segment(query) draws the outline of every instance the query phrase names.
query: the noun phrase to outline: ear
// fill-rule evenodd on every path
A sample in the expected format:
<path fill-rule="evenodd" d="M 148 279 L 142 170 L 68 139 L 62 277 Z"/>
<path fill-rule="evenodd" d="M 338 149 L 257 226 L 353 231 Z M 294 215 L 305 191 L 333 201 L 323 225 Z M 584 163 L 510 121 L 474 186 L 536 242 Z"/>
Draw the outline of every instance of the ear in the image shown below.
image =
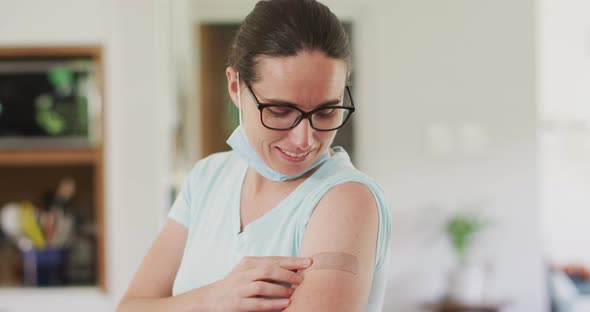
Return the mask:
<path fill-rule="evenodd" d="M 233 103 L 237 108 L 238 106 L 238 89 L 240 86 L 238 85 L 237 72 L 232 66 L 226 68 L 226 74 L 228 86 L 228 91 Z"/>

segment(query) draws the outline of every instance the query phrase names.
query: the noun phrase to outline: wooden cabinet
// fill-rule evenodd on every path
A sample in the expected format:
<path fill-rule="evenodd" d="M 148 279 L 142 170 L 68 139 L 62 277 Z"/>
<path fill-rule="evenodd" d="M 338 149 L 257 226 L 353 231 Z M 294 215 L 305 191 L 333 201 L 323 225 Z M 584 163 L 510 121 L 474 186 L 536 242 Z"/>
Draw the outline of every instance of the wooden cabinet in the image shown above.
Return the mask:
<path fill-rule="evenodd" d="M 100 47 L 93 46 L 73 47 L 0 47 L 0 59 L 31 60 L 38 58 L 54 59 L 83 58 L 90 60 L 93 67 L 95 95 L 99 101 L 92 108 L 96 113 L 92 122 L 95 139 L 85 146 L 73 146 L 61 145 L 57 140 L 55 144 L 35 144 L 35 140 L 24 137 L 12 141 L 18 142 L 7 147 L 0 144 L 0 207 L 7 203 L 29 201 L 36 206 L 43 206 L 47 195 L 54 193 L 61 180 L 67 177 L 75 181 L 75 193 L 64 207 L 64 213 L 71 215 L 74 222 L 70 243 L 64 248 L 70 263 L 78 261 L 79 266 L 67 268 L 72 272 L 59 286 L 72 286 L 76 285 L 95 286 L 105 289 L 104 202 L 104 190 L 103 125 L 101 116 L 104 111 L 104 104 L 102 100 L 102 53 Z M 23 250 L 17 252 L 17 260 L 0 257 L 0 271 L 7 272 L 8 265 L 16 270 L 24 270 L 23 265 L 8 261 L 22 261 Z M 17 278 L 10 281 L 1 278 L 8 279 L 7 274 L 0 274 L 0 286 L 18 287 L 24 285 L 24 281 Z M 0 245 L 6 248 L 15 248 L 14 244 L 5 233 L 0 238 Z M 23 272 L 19 271 L 11 276 L 22 276 Z M 81 246 L 75 245 L 82 240 Z M 70 278 L 77 275 L 78 279 Z M 4 250 L 3 256 L 8 252 Z M 22 139 L 22 144 L 17 143 Z"/>

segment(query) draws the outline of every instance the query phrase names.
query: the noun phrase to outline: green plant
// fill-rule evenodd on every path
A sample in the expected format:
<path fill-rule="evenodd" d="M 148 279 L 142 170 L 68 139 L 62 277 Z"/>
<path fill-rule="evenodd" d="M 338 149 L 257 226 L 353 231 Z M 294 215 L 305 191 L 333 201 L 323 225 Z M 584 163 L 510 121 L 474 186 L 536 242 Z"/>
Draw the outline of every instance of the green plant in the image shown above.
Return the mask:
<path fill-rule="evenodd" d="M 473 215 L 462 213 L 456 213 L 448 220 L 446 229 L 454 249 L 461 265 L 465 264 L 467 251 L 469 248 L 474 236 L 480 231 L 485 224 L 481 219 Z"/>

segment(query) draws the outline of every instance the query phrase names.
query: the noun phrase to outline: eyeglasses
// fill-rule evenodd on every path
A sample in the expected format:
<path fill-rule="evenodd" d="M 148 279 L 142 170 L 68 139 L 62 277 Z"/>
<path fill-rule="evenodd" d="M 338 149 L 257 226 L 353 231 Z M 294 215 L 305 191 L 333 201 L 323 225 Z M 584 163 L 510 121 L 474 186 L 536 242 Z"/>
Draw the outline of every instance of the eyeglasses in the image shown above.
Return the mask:
<path fill-rule="evenodd" d="M 291 104 L 270 104 L 260 103 L 250 85 L 246 82 L 246 86 L 256 102 L 259 110 L 262 124 L 267 128 L 273 130 L 289 130 L 294 128 L 304 119 L 308 119 L 311 127 L 316 130 L 321 131 L 331 131 L 336 130 L 343 126 L 355 110 L 351 93 L 348 86 L 345 87 L 345 93 L 342 101 L 338 103 L 321 106 L 310 111 L 306 112 Z"/>

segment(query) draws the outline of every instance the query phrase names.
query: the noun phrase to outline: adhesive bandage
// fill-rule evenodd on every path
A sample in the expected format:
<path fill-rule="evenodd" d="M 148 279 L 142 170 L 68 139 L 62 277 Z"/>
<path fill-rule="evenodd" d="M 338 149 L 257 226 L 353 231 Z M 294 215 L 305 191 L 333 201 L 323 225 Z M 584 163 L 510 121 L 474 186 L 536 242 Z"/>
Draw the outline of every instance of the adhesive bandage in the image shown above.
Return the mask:
<path fill-rule="evenodd" d="M 312 270 L 331 269 L 344 271 L 357 275 L 359 268 L 359 263 L 357 258 L 353 255 L 345 253 L 337 252 L 322 252 L 324 253 L 319 253 L 312 256 L 313 262 L 311 266 L 306 270 Z"/>

